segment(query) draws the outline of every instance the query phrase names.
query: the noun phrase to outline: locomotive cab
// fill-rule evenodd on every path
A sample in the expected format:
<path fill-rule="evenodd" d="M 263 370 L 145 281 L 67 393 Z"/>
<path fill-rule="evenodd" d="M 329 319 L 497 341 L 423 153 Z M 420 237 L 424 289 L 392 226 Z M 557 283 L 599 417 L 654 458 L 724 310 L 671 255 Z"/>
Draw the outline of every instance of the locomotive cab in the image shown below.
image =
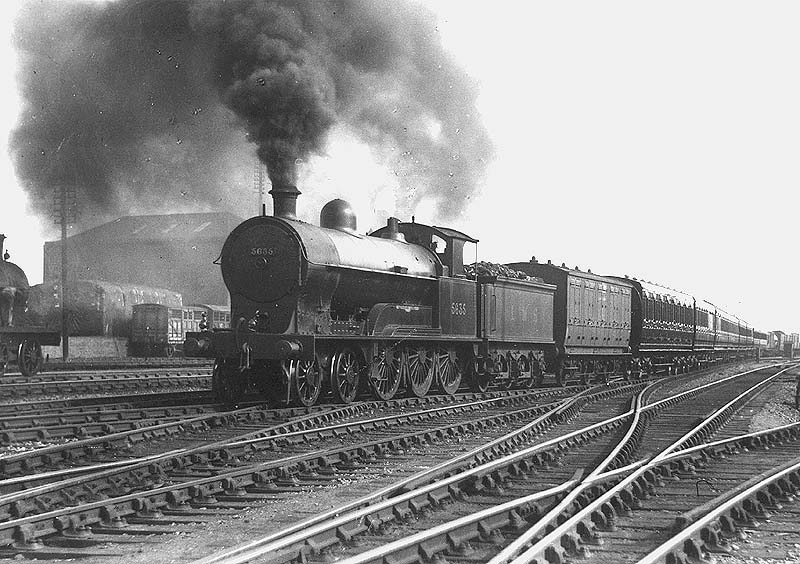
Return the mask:
<path fill-rule="evenodd" d="M 465 277 L 463 256 L 465 244 L 470 243 L 477 244 L 478 240 L 458 231 L 452 229 L 415 223 L 414 221 L 401 223 L 395 218 L 389 218 L 387 225 L 371 233 L 370 236 L 403 241 L 421 246 L 434 252 L 444 268 L 437 274 L 444 276 L 449 276 L 461 278 Z"/>

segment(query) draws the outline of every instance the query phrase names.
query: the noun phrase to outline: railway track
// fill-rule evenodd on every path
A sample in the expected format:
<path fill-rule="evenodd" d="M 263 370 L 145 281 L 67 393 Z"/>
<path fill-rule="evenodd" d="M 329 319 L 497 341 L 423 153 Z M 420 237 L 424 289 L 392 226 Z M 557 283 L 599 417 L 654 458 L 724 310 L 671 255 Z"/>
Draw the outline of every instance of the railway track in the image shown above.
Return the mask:
<path fill-rule="evenodd" d="M 164 406 L 137 406 L 126 404 L 111 404 L 92 409 L 82 407 L 75 409 L 31 412 L 21 415 L 0 417 L 0 445 L 7 446 L 17 443 L 33 441 L 41 442 L 83 438 L 108 435 L 117 432 L 134 430 L 211 413 L 220 413 L 225 409 L 221 404 L 209 403 L 189 403 L 181 404 L 174 403 Z"/>
<path fill-rule="evenodd" d="M 124 408 L 181 405 L 212 402 L 212 395 L 210 391 L 190 391 L 186 392 L 174 392 L 143 394 L 132 394 L 113 396 L 96 396 L 54 399 L 45 399 L 21 401 L 15 401 L 11 403 L 0 403 L 0 428 L 5 418 L 29 414 L 71 414 L 83 412 L 112 411 L 120 407 Z"/>
<path fill-rule="evenodd" d="M 485 464 L 470 464 L 458 474 L 451 468 L 353 505 L 358 508 L 339 508 L 328 515 L 306 521 L 231 550 L 200 560 L 205 564 L 232 564 L 236 562 L 325 562 L 333 559 L 351 564 L 366 562 L 423 562 L 453 559 L 478 562 L 567 562 L 570 558 L 585 557 L 601 544 L 599 529 L 613 530 L 618 515 L 634 511 L 653 495 L 654 484 L 664 479 L 661 472 L 676 476 L 694 452 L 702 452 L 706 445 L 693 446 L 736 421 L 735 410 L 749 402 L 757 401 L 766 379 L 762 372 L 753 371 L 717 384 L 709 385 L 648 404 L 651 387 L 638 396 L 634 407 L 620 415 L 518 451 Z M 684 412 L 696 408 L 698 404 L 708 407 L 713 404 L 721 407 L 698 424 Z M 618 502 L 605 499 L 614 486 L 619 488 Z M 782 440 L 795 442 L 800 435 L 784 432 Z M 649 459 L 660 463 L 667 471 L 654 471 Z M 630 520 L 635 524 L 650 523 L 641 515 Z M 610 552 L 606 562 L 615 562 L 616 555 Z M 766 437 L 751 444 L 770 444 Z M 744 386 L 751 389 L 745 396 L 739 393 Z M 547 451 L 553 455 L 549 460 L 543 455 Z M 609 439 L 598 445 L 598 437 Z M 552 473 L 562 463 L 563 470 Z"/>
<path fill-rule="evenodd" d="M 204 366 L 193 368 L 141 368 L 133 370 L 71 371 L 42 373 L 29 377 L 11 375 L 0 380 L 0 398 L 6 401 L 35 396 L 56 395 L 92 395 L 131 392 L 147 392 L 190 388 L 209 389 L 211 385 L 211 369 Z"/>
<path fill-rule="evenodd" d="M 81 558 L 103 563 L 116 555 L 124 562 L 131 556 L 128 544 L 188 533 L 209 523 L 234 517 L 249 509 L 279 503 L 288 496 L 335 486 L 340 505 L 309 520 L 275 519 L 271 533 L 251 546 L 215 556 L 207 562 L 266 561 L 323 561 L 362 558 L 371 551 L 450 524 L 482 510 L 493 514 L 478 520 L 477 530 L 456 546 L 454 532 L 445 533 L 446 546 L 438 552 L 430 539 L 400 552 L 417 557 L 388 555 L 375 562 L 422 561 L 430 557 L 484 562 L 548 514 L 546 510 L 573 494 L 584 504 L 636 470 L 655 453 L 680 439 L 693 449 L 688 433 L 696 419 L 681 413 L 731 401 L 746 379 L 757 382 L 765 377 L 753 371 L 738 378 L 686 392 L 679 398 L 664 398 L 658 391 L 674 381 L 615 383 L 584 390 L 558 389 L 401 400 L 352 406 L 280 411 L 253 406 L 227 413 L 205 414 L 155 426 L 46 448 L 0 460 L 5 479 L 0 486 L 0 557 Z M 724 424 L 706 424 L 700 436 L 735 434 L 746 419 L 729 408 Z M 630 395 L 639 397 L 640 411 L 630 407 Z M 499 518 L 496 507 L 515 506 Z"/>
<path fill-rule="evenodd" d="M 127 370 L 147 368 L 156 368 L 179 369 L 204 367 L 211 368 L 214 362 L 210 359 L 177 357 L 173 358 L 161 357 L 146 358 L 134 357 L 121 357 L 117 358 L 99 357 L 97 358 L 71 358 L 66 361 L 55 359 L 46 361 L 43 366 L 44 372 L 39 373 L 65 372 L 105 370 Z M 21 376 L 16 366 L 10 364 L 4 377 Z"/>
<path fill-rule="evenodd" d="M 374 468 L 383 456 L 403 457 L 410 463 L 416 456 L 409 451 L 438 441 L 468 440 L 481 445 L 488 435 L 502 434 L 504 424 L 550 412 L 570 390 L 557 389 L 549 392 L 499 393 L 485 399 L 460 397 L 455 402 L 443 397 L 412 401 L 426 409 L 410 409 L 404 404 L 391 413 L 390 401 L 382 405 L 379 417 L 362 415 L 375 408 L 354 406 L 327 413 L 295 419 L 283 425 L 197 448 L 167 455 L 143 457 L 126 463 L 118 459 L 102 467 L 52 471 L 35 482 L 26 476 L 2 482 L 8 493 L 0 499 L 0 513 L 7 517 L 0 527 L 3 544 L 17 550 L 37 547 L 38 540 L 68 529 L 66 537 L 92 525 L 95 530 L 105 529 L 99 525 L 127 520 L 157 528 L 175 520 L 197 521 L 258 502 L 309 484 L 324 484 L 346 472 L 384 473 Z M 627 386 L 601 387 L 593 393 L 599 397 L 624 394 Z M 431 453 L 432 460 L 445 461 L 451 459 L 451 448 L 443 448 L 440 454 Z M 334 422 L 345 414 L 350 421 Z M 618 397 L 613 401 L 621 406 L 624 400 Z M 609 407 L 598 408 L 597 417 Z M 273 450 L 279 444 L 280 452 Z"/>

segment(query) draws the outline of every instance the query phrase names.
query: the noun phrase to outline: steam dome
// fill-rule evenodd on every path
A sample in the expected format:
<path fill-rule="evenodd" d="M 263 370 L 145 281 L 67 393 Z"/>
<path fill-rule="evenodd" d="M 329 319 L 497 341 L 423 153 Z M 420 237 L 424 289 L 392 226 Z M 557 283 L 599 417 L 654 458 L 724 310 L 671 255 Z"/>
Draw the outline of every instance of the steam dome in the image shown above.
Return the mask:
<path fill-rule="evenodd" d="M 326 204 L 322 209 L 320 213 L 320 227 L 350 232 L 356 232 L 357 226 L 357 220 L 356 215 L 347 201 L 340 199 L 334 199 Z"/>

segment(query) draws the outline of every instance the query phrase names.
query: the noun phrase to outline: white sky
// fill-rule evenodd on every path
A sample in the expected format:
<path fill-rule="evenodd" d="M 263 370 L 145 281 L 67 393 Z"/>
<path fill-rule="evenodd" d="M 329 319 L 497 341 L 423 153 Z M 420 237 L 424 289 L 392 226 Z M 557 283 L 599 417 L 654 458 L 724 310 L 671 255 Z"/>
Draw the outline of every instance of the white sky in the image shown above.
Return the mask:
<path fill-rule="evenodd" d="M 720 305 L 763 330 L 800 331 L 800 303 L 796 298 L 800 159 L 800 2 L 790 1 L 762 3 L 729 1 L 611 2 L 495 2 L 489 11 L 485 2 L 439 1 L 431 4 L 439 15 L 443 42 L 481 86 L 479 108 L 497 148 L 482 195 L 471 202 L 464 221 L 452 226 L 480 239 L 480 258 L 497 262 L 528 260 L 531 256 L 600 273 L 635 276 L 681 289 Z M 8 156 L 7 139 L 19 106 L 14 78 L 15 61 L 10 40 L 16 3 L 0 2 L 0 94 L 0 140 L 0 231 L 9 236 L 6 245 L 34 283 L 41 281 L 43 225 L 26 215 L 26 198 L 18 188 Z M 375 227 L 360 221 L 359 229 Z"/>

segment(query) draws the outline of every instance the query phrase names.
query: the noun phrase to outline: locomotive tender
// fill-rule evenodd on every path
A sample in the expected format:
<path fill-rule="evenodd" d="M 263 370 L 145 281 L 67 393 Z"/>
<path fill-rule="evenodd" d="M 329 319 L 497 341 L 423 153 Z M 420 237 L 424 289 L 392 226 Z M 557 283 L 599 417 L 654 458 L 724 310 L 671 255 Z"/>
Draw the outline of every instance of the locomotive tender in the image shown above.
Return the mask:
<path fill-rule="evenodd" d="M 212 385 L 221 400 L 232 403 L 254 389 L 279 402 L 313 405 L 328 386 L 336 402 L 353 402 L 364 380 L 377 398 L 390 399 L 400 390 L 423 397 L 433 387 L 446 394 L 455 394 L 466 374 L 473 389 L 485 392 L 492 380 L 502 387 L 538 385 L 550 371 L 561 385 L 569 378 L 607 377 L 613 374 L 634 375 L 667 366 L 674 373 L 719 358 L 719 351 L 744 357 L 753 350 L 753 331 L 746 324 L 707 303 L 658 286 L 626 278 L 606 277 L 534 261 L 508 265 L 528 275 L 526 279 L 467 275 L 463 259 L 465 246 L 478 241 L 452 229 L 390 219 L 386 226 L 366 236 L 356 233 L 356 217 L 346 202 L 333 199 L 320 212 L 320 227 L 296 219 L 296 186 L 273 186 L 274 215 L 248 218 L 229 234 L 218 260 L 231 298 L 231 329 L 214 331 L 209 338 L 216 360 Z"/>

